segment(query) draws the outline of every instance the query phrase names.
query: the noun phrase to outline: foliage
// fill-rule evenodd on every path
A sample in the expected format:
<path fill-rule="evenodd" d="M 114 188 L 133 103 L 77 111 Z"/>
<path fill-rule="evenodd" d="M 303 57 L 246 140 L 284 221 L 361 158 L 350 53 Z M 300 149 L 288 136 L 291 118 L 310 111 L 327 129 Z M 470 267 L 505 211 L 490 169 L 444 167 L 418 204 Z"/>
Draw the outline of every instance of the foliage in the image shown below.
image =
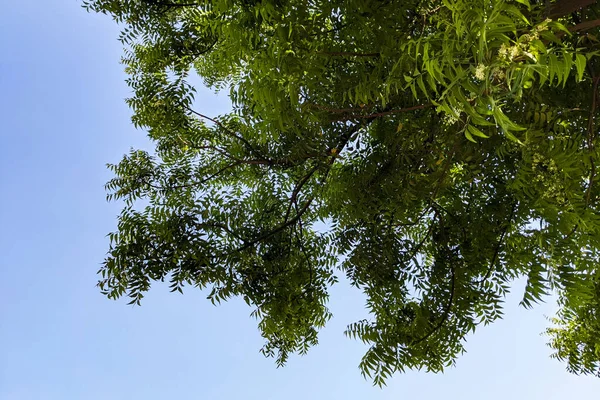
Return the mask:
<path fill-rule="evenodd" d="M 515 278 L 528 279 L 522 305 L 529 308 L 549 294 L 559 296 L 561 309 L 548 333 L 557 358 L 565 359 L 573 372 L 600 374 L 600 233 L 597 132 L 598 40 L 596 36 L 599 7 L 589 0 L 540 2 L 524 0 L 308 0 L 87 0 L 86 8 L 111 15 L 121 25 L 135 126 L 145 128 L 157 147 L 154 153 L 134 150 L 111 168 L 116 176 L 107 185 L 108 197 L 125 201 L 116 232 L 110 234 L 110 251 L 100 271 L 99 288 L 111 299 L 126 295 L 137 305 L 153 281 L 168 280 L 174 292 L 188 285 L 210 289 L 209 298 L 214 304 L 239 295 L 253 308 L 266 343 L 262 351 L 282 365 L 292 352 L 306 353 L 329 318 L 328 290 L 340 272 L 366 295 L 370 318 L 349 324 L 346 334 L 370 345 L 359 367 L 380 386 L 392 373 L 409 368 L 442 371 L 463 352 L 466 334 L 501 317 L 503 300 Z M 207 116 L 194 108 L 194 88 L 188 80 L 196 72 L 210 88 L 229 91 L 234 110 L 223 116 Z"/>

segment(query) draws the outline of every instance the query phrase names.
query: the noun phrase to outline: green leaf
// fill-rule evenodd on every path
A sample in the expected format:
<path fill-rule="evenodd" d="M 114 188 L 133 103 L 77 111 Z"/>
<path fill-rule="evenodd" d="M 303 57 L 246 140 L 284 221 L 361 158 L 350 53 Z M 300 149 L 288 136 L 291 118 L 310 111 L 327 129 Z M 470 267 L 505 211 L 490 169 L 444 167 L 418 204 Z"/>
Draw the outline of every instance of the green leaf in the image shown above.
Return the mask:
<path fill-rule="evenodd" d="M 576 53 L 575 63 L 577 76 L 577 80 L 578 82 L 582 81 L 585 70 L 586 64 L 586 58 L 584 54 L 578 53 L 577 55 Z"/>
<path fill-rule="evenodd" d="M 478 143 L 477 142 L 473 137 L 469 131 L 468 129 L 464 131 L 465 137 L 470 141 L 474 143 Z"/>
<path fill-rule="evenodd" d="M 600 154 L 588 131 L 593 81 L 583 79 L 587 61 L 599 55 L 593 35 L 584 39 L 567 35 L 563 25 L 538 18 L 545 5 L 531 12 L 529 1 L 455 0 L 408 2 L 371 2 L 358 1 L 302 2 L 213 0 L 209 2 L 86 0 L 88 8 L 111 16 L 120 24 L 133 125 L 146 131 L 153 146 L 147 151 L 133 150 L 109 168 L 113 178 L 106 184 L 107 200 L 124 200 L 115 231 L 107 237 L 107 255 L 98 273 L 100 291 L 110 299 L 127 298 L 136 305 L 155 282 L 166 282 L 172 292 L 182 292 L 184 284 L 209 289 L 208 300 L 216 305 L 238 296 L 251 308 L 265 343 L 261 352 L 281 367 L 293 353 L 303 354 L 318 343 L 318 333 L 332 316 L 326 306 L 341 273 L 352 287 L 363 291 L 369 317 L 347 327 L 346 335 L 370 346 L 360 364 L 361 373 L 382 386 L 394 373 L 412 369 L 441 372 L 463 353 L 465 340 L 481 324 L 489 324 L 502 317 L 502 303 L 513 282 L 528 279 L 522 305 L 530 307 L 554 294 L 561 306 L 549 337 L 551 346 L 573 372 L 600 375 L 600 262 L 600 211 L 595 162 Z M 220 116 L 208 115 L 193 98 L 200 84 L 229 93 L 232 108 Z M 424 18 L 412 18 L 421 6 Z"/>
<path fill-rule="evenodd" d="M 484 134 L 482 131 L 472 125 L 468 125 L 467 128 L 467 130 L 471 135 L 483 138 L 489 138 L 489 136 Z"/>

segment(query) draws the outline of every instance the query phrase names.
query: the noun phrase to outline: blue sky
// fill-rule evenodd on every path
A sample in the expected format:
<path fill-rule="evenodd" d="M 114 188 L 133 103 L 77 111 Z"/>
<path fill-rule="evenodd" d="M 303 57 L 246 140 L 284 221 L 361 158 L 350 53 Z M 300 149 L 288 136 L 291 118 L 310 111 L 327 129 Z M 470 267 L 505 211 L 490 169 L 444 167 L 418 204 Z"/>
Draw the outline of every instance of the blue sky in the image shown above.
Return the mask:
<path fill-rule="evenodd" d="M 553 305 L 542 305 L 532 312 L 517 308 L 521 287 L 509 301 L 506 319 L 469 337 L 465 354 L 454 368 L 440 375 L 411 372 L 393 378 L 386 389 L 375 388 L 361 378 L 357 366 L 365 347 L 342 336 L 346 324 L 364 316 L 362 296 L 341 285 L 333 289 L 331 307 L 336 316 L 322 333 L 320 345 L 304 357 L 293 357 L 286 368 L 277 369 L 271 359 L 264 359 L 258 352 L 262 342 L 248 308 L 239 300 L 214 308 L 201 292 L 189 289 L 184 295 L 170 294 L 165 287 L 155 286 L 140 308 L 104 299 L 95 288 L 96 272 L 107 248 L 106 233 L 114 229 L 119 205 L 106 203 L 103 185 L 110 177 L 104 163 L 115 162 L 132 146 L 147 146 L 143 132 L 132 129 L 124 99 L 128 94 L 119 60 L 122 50 L 116 39 L 118 29 L 108 17 L 84 13 L 78 0 L 3 1 L 0 16 L 0 185 L 0 249 L 0 400 L 141 399 L 323 399 L 439 399 L 545 399 L 592 398 L 600 392 L 600 379 L 569 375 L 562 364 L 550 359 L 542 332 L 547 323 L 543 314 L 552 315 Z M 198 109 L 214 116 L 228 104 L 205 91 L 198 99 Z"/>

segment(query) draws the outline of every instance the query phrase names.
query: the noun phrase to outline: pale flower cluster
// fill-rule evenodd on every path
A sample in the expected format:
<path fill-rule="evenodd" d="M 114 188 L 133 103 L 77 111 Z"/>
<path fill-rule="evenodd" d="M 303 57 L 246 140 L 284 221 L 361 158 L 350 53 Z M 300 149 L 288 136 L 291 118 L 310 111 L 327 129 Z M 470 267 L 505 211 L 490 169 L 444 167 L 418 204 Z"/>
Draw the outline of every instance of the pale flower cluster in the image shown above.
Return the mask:
<path fill-rule="evenodd" d="M 553 20 L 547 19 L 541 23 L 534 27 L 530 33 L 522 35 L 518 43 L 513 46 L 508 46 L 503 43 L 498 50 L 498 54 L 500 58 L 510 62 L 517 57 L 523 54 L 527 55 L 531 58 L 536 59 L 530 53 L 526 51 L 529 43 L 540 38 L 540 32 L 544 31 L 548 29 L 548 24 Z"/>
<path fill-rule="evenodd" d="M 484 65 L 480 63 L 476 68 L 475 71 L 475 77 L 480 80 L 484 80 L 486 76 L 485 73 L 486 69 L 485 65 Z"/>

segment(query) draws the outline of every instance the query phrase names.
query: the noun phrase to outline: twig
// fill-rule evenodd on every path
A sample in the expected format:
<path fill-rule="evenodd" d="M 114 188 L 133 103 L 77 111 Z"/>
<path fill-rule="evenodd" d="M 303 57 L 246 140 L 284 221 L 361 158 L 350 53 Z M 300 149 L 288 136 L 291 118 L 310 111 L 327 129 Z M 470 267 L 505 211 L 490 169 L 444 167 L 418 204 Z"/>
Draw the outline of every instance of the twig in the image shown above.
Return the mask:
<path fill-rule="evenodd" d="M 301 250 L 306 260 L 309 270 L 309 279 L 308 288 L 312 288 L 313 282 L 313 266 L 307 251 L 304 245 L 304 236 L 303 232 L 302 217 L 298 221 L 298 225 L 294 231 L 299 244 Z M 294 205 L 297 214 L 299 211 L 297 201 L 294 200 Z"/>
<path fill-rule="evenodd" d="M 218 39 L 216 39 L 204 49 L 196 53 L 194 53 L 192 54 L 193 60 L 194 61 L 198 59 L 201 56 L 209 52 L 215 47 L 218 42 Z"/>
<path fill-rule="evenodd" d="M 215 228 L 220 228 L 235 238 L 239 240 L 244 241 L 242 237 L 241 237 L 224 224 L 219 223 L 215 222 L 202 222 L 197 225 L 198 228 L 212 227 Z"/>
<path fill-rule="evenodd" d="M 455 285 L 455 273 L 454 268 L 455 267 L 451 266 L 451 280 L 450 297 L 447 304 L 441 319 L 435 327 L 430 331 L 422 337 L 410 343 L 410 345 L 416 345 L 426 340 L 430 337 L 442 327 L 447 320 L 449 316 L 453 303 L 454 299 Z"/>
<path fill-rule="evenodd" d="M 234 251 L 238 252 L 242 251 L 250 247 L 259 242 L 272 236 L 290 226 L 296 223 L 309 208 L 311 204 L 315 197 L 311 197 L 306 201 L 304 205 L 297 213 L 293 218 L 287 221 L 280 225 L 276 228 L 266 233 L 246 242 L 244 245 Z"/>
<path fill-rule="evenodd" d="M 287 215 L 282 224 L 272 230 L 247 241 L 244 245 L 236 249 L 235 252 L 243 251 L 259 242 L 276 234 L 299 221 L 302 216 L 307 212 L 315 198 L 313 194 L 305 203 L 296 213 L 296 214 L 293 218 L 289 219 L 289 215 Z M 336 148 L 340 151 L 343 149 L 353 135 L 365 125 L 356 124 L 343 135 Z M 339 156 L 332 155 L 327 168 L 320 183 L 324 184 L 327 178 L 333 164 L 338 157 Z M 308 180 L 316 170 L 316 169 L 305 176 L 305 179 Z M 318 168 L 318 165 L 312 168 Z M 297 199 L 297 195 L 296 193 L 295 199 Z M 304 185 L 305 182 L 301 184 Z"/>
<path fill-rule="evenodd" d="M 372 119 L 384 116 L 408 112 L 420 109 L 428 108 L 433 106 L 433 104 L 426 104 L 424 105 L 419 105 L 411 107 L 395 110 L 385 111 L 366 115 L 354 114 L 337 119 L 332 120 L 334 121 L 346 121 L 356 119 Z"/>
<path fill-rule="evenodd" d="M 196 111 L 189 107 L 185 106 L 188 110 L 197 116 L 212 122 L 219 127 L 226 133 L 230 136 L 235 138 L 245 144 L 249 150 L 265 160 L 270 162 L 271 160 L 266 159 L 263 155 L 252 146 L 249 141 L 244 138 L 240 135 L 232 131 L 222 123 L 215 119 L 200 113 Z"/>
<path fill-rule="evenodd" d="M 415 258 L 417 254 L 421 249 L 431 234 L 432 233 L 435 220 L 435 216 L 434 218 L 430 223 L 428 227 L 427 231 L 423 237 L 412 250 L 411 248 L 410 256 L 406 259 L 410 262 L 413 258 Z M 437 211 L 436 214 L 437 216 Z"/>
<path fill-rule="evenodd" d="M 205 178 L 199 181 L 193 182 L 186 184 L 177 185 L 169 186 L 158 186 L 153 184 L 149 182 L 143 182 L 147 185 L 155 189 L 159 190 L 176 189 L 180 189 L 192 187 L 204 184 L 213 179 L 217 177 L 224 172 L 229 169 L 241 164 L 245 164 L 243 160 L 240 160 L 227 165 L 223 167 L 216 172 Z"/>
<path fill-rule="evenodd" d="M 456 220 L 457 218 L 454 214 L 449 211 L 444 207 L 438 203 L 435 199 L 431 199 L 431 203 L 433 204 L 434 208 L 438 208 L 442 211 L 449 215 L 452 218 Z"/>
<path fill-rule="evenodd" d="M 156 2 L 158 6 L 173 7 L 190 7 L 199 6 L 202 4 L 198 3 L 175 3 L 168 1 L 164 1 L 160 0 Z"/>
<path fill-rule="evenodd" d="M 316 54 L 332 56 L 343 56 L 364 57 L 376 57 L 380 56 L 380 52 L 371 53 L 349 52 L 342 52 L 344 51 L 336 52 L 328 52 L 322 51 L 324 52 L 317 52 Z"/>
<path fill-rule="evenodd" d="M 298 195 L 302 188 L 314 174 L 319 168 L 319 164 L 316 164 L 295 186 L 295 187 L 290 198 L 290 202 L 288 207 L 284 218 L 284 222 L 288 220 L 291 210 L 292 206 L 296 201 Z"/>
<path fill-rule="evenodd" d="M 361 111 L 363 108 L 367 108 L 373 106 L 371 105 L 365 105 L 365 107 L 358 108 L 354 107 L 346 108 L 334 108 L 317 104 L 309 103 L 308 102 L 307 106 L 323 110 L 328 111 L 332 113 L 341 113 L 356 112 Z"/>
<path fill-rule="evenodd" d="M 594 81 L 592 99 L 592 103 L 589 116 L 588 123 L 588 148 L 591 152 L 593 150 L 595 137 L 594 133 L 595 117 L 595 112 L 596 108 L 597 98 L 598 85 L 600 81 L 600 76 L 594 76 Z M 586 195 L 586 207 L 589 205 L 590 201 L 594 178 L 595 178 L 595 164 L 592 156 L 590 159 L 591 164 L 591 168 L 590 173 L 589 182 Z"/>
<path fill-rule="evenodd" d="M 492 258 L 486 273 L 482 279 L 476 282 L 477 285 L 479 285 L 486 281 L 490 276 L 494 268 L 499 252 L 511 223 L 515 213 L 517 206 L 516 202 L 512 209 L 508 220 L 502 232 L 497 244 Z"/>

